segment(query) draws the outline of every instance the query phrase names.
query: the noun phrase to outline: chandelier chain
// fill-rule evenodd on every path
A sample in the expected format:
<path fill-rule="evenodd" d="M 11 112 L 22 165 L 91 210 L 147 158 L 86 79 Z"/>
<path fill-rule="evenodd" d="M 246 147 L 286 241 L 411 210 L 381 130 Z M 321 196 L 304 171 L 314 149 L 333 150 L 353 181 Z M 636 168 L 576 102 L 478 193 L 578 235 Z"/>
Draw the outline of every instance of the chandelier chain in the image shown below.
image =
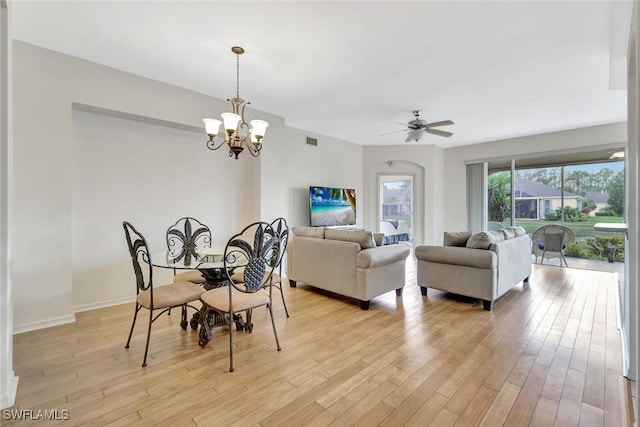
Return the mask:
<path fill-rule="evenodd" d="M 237 92 L 236 97 L 239 98 L 239 54 L 236 54 L 237 60 Z"/>

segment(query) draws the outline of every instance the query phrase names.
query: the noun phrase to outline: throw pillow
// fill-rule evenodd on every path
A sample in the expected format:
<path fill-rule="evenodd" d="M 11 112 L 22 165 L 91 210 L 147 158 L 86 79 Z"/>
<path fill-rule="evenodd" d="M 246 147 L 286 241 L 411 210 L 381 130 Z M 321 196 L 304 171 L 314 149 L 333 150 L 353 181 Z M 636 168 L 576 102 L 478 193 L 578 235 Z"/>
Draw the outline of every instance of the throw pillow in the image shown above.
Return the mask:
<path fill-rule="evenodd" d="M 384 244 L 384 233 L 373 233 L 373 236 L 376 246 L 383 246 Z"/>
<path fill-rule="evenodd" d="M 504 235 L 504 239 L 507 240 L 516 237 L 516 233 L 514 227 L 507 227 L 498 231 L 501 231 Z"/>
<path fill-rule="evenodd" d="M 354 242 L 360 244 L 362 249 L 371 248 L 376 248 L 376 243 L 374 240 L 372 231 L 350 230 L 345 230 L 325 229 L 325 239 L 344 241 Z"/>
<path fill-rule="evenodd" d="M 514 229 L 516 237 L 522 236 L 526 234 L 528 234 L 527 233 L 525 228 L 521 226 L 513 226 L 515 227 L 511 227 Z"/>
<path fill-rule="evenodd" d="M 460 246 L 462 247 L 466 246 L 468 239 L 472 236 L 473 232 L 463 232 L 444 232 L 444 241 L 443 246 Z"/>
<path fill-rule="evenodd" d="M 466 246 L 467 248 L 488 249 L 492 243 L 505 240 L 504 235 L 501 231 L 489 231 L 487 232 L 478 232 L 473 234 L 468 240 Z"/>
<path fill-rule="evenodd" d="M 298 226 L 294 226 L 292 229 L 293 235 L 301 237 L 324 238 L 325 234 L 325 229 L 322 227 L 314 227 Z"/>

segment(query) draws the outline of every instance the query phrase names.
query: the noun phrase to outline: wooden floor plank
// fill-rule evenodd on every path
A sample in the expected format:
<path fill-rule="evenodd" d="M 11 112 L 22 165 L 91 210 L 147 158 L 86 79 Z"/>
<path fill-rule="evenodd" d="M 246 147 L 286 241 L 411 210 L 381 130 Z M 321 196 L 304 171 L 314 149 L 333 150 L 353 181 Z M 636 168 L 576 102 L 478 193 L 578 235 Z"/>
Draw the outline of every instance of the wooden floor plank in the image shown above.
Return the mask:
<path fill-rule="evenodd" d="M 502 425 L 504 424 L 512 408 L 515 401 L 520 393 L 521 387 L 505 382 L 503 386 L 498 393 L 492 403 L 483 416 L 479 425 L 483 427 L 488 427 Z"/>

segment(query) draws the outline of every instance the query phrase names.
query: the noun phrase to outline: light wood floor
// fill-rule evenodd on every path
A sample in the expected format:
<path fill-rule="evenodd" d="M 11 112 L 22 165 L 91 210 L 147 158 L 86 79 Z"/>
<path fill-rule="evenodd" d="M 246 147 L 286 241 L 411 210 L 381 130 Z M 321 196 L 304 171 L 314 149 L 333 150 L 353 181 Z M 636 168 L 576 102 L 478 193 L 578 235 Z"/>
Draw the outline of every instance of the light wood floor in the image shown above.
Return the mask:
<path fill-rule="evenodd" d="M 266 309 L 254 313 L 254 331 L 236 333 L 236 372 L 228 373 L 228 330 L 219 328 L 207 348 L 199 348 L 197 332 L 180 330 L 178 312 L 154 322 L 148 367 L 141 368 L 147 317 L 139 320 L 130 350 L 124 348 L 133 312 L 133 303 L 77 314 L 77 323 L 16 335 L 14 341 L 14 368 L 20 380 L 15 410 L 68 410 L 70 420 L 56 422 L 63 426 L 88 425 L 245 426 L 346 426 L 425 426 L 429 425 L 490 426 L 618 426 L 627 424 L 621 399 L 621 366 L 620 339 L 616 324 L 616 283 L 613 274 L 535 265 L 529 286 L 518 286 L 494 304 L 493 312 L 484 311 L 481 305 L 436 291 L 421 298 L 412 262 L 403 298 L 396 299 L 393 292 L 373 300 L 369 311 L 362 311 L 356 302 L 330 296 L 303 286 L 285 289 L 291 317 L 286 319 L 280 300 L 275 302 L 277 326 L 283 349 L 277 352 Z M 52 425 L 57 423 L 1 420 L 2 425 Z"/>

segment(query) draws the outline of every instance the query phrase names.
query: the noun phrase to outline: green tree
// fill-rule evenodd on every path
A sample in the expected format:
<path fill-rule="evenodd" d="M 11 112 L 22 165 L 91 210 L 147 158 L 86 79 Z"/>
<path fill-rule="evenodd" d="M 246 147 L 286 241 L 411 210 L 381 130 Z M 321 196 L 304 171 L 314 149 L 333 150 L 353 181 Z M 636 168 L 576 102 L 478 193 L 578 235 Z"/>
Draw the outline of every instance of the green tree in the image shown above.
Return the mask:
<path fill-rule="evenodd" d="M 497 173 L 489 176 L 488 179 L 488 220 L 501 222 L 510 216 L 510 196 L 508 193 L 507 189 L 510 185 L 510 173 Z"/>
<path fill-rule="evenodd" d="M 623 215 L 624 211 L 624 168 L 615 175 L 615 176 L 609 183 L 607 187 L 607 191 L 609 195 L 608 203 L 611 208 L 619 215 Z"/>
<path fill-rule="evenodd" d="M 614 173 L 613 169 L 609 168 L 603 168 L 595 174 L 596 176 L 593 188 L 588 189 L 592 191 L 605 192 L 606 190 L 607 184 L 614 178 Z"/>

